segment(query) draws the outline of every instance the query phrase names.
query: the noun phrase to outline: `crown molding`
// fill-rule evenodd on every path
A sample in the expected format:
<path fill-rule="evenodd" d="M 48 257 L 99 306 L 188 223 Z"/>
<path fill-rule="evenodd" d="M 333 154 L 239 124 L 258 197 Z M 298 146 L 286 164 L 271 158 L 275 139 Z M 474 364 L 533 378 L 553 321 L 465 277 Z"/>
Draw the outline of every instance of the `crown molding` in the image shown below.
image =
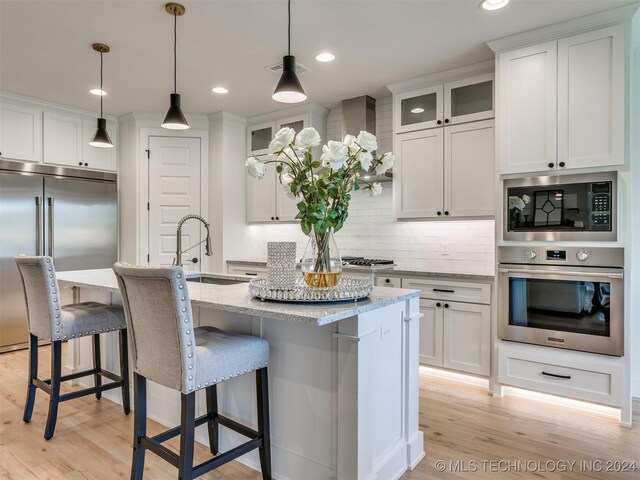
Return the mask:
<path fill-rule="evenodd" d="M 417 89 L 426 87 L 473 76 L 493 72 L 495 67 L 495 60 L 488 60 L 483 62 L 472 64 L 457 68 L 438 72 L 386 85 L 386 88 L 394 94 L 398 94 L 403 93 Z"/>
<path fill-rule="evenodd" d="M 630 20 L 640 7 L 640 3 L 636 2 L 624 6 L 581 17 L 508 36 L 485 42 L 493 51 L 497 53 L 533 44 L 542 43 L 600 28 L 611 26 Z"/>
<path fill-rule="evenodd" d="M 99 112 L 95 112 L 68 106 L 30 97 L 15 94 L 8 92 L 0 92 L 0 101 L 9 100 L 7 101 L 31 105 L 34 107 L 53 109 L 60 111 L 88 117 L 96 118 L 99 117 Z M 105 119 L 110 122 L 117 122 L 117 117 L 110 115 L 104 115 Z"/>
<path fill-rule="evenodd" d="M 298 106 L 254 116 L 247 119 L 247 125 L 251 125 L 284 119 L 288 117 L 305 114 L 313 114 L 328 115 L 329 109 L 317 104 L 304 104 Z"/>
<path fill-rule="evenodd" d="M 226 121 L 238 124 L 244 126 L 247 124 L 247 120 L 245 117 L 225 111 L 219 111 L 207 115 L 210 123 L 216 121 Z"/>

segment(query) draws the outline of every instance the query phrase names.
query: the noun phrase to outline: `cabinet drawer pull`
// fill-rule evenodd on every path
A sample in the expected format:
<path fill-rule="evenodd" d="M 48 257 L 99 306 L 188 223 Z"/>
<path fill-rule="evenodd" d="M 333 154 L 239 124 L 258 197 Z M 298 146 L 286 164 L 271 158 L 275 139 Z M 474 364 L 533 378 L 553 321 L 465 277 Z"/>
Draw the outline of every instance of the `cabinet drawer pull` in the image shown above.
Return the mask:
<path fill-rule="evenodd" d="M 562 379 L 571 379 L 571 376 L 569 375 L 563 375 L 550 373 L 543 371 L 541 373 L 546 376 Z"/>
<path fill-rule="evenodd" d="M 252 276 L 258 276 L 258 273 L 249 272 L 245 272 L 245 275 Z"/>
<path fill-rule="evenodd" d="M 436 292 L 451 293 L 455 293 L 455 291 L 450 289 L 447 289 L 433 288 L 433 291 Z"/>

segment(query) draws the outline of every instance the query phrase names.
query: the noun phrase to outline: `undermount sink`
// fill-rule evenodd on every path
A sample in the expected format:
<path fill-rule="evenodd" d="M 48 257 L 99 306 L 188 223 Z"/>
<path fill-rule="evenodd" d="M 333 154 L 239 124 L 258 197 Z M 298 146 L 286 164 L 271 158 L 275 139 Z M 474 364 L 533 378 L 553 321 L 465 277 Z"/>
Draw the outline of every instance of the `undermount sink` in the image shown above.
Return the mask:
<path fill-rule="evenodd" d="M 194 282 L 207 284 L 218 285 L 232 285 L 244 283 L 248 282 L 248 280 L 243 280 L 228 278 L 215 277 L 203 276 L 199 275 L 197 276 L 188 277 L 187 280 L 189 282 Z"/>

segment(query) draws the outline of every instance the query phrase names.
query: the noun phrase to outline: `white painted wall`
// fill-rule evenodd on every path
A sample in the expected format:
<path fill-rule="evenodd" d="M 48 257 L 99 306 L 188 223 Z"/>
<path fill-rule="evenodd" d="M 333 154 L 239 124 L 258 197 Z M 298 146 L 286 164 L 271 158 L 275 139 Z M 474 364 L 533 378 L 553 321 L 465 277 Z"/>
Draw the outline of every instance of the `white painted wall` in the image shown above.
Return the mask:
<path fill-rule="evenodd" d="M 489 274 L 494 274 L 495 225 L 493 220 L 461 221 L 430 221 L 420 222 L 412 221 L 396 222 L 393 217 L 392 198 L 392 182 L 385 182 L 382 196 L 372 198 L 365 192 L 353 192 L 348 218 L 344 228 L 335 236 L 342 256 L 365 256 L 371 258 L 393 258 L 399 265 L 415 267 L 439 272 Z M 251 246 L 242 251 L 236 248 L 237 254 L 225 252 L 226 260 L 265 260 L 267 241 L 296 241 L 298 245 L 298 257 L 302 255 L 308 239 L 301 232 L 298 224 L 271 224 L 266 225 L 248 225 L 245 242 L 248 238 Z M 380 152 L 392 151 L 392 96 L 377 100 L 377 134 Z M 327 134 L 323 141 L 341 139 L 341 107 L 332 108 L 327 117 Z"/>

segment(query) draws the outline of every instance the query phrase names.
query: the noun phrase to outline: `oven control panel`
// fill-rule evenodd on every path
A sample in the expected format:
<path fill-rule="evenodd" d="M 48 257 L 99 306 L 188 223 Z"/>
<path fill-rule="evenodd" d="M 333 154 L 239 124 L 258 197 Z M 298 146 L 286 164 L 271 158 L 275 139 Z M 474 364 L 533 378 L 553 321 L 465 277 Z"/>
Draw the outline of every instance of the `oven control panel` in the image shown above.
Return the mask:
<path fill-rule="evenodd" d="M 599 267 L 624 267 L 624 248 L 604 248 L 564 247 L 556 248 L 552 245 L 548 246 L 534 245 L 536 246 L 498 246 L 499 263 L 504 264 L 557 265 L 570 266 L 569 265 Z"/>

